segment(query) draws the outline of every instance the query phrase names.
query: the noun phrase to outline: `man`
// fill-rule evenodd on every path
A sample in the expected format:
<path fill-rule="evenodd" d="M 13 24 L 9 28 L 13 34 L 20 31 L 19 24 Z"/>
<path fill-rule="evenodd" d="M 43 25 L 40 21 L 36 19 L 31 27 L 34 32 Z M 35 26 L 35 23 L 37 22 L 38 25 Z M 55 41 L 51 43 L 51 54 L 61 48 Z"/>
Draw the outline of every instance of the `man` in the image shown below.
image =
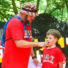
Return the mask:
<path fill-rule="evenodd" d="M 12 18 L 9 22 L 7 26 L 6 34 L 6 38 L 5 47 L 4 54 L 2 62 L 2 68 L 28 68 L 28 63 L 30 55 L 31 55 L 35 63 L 36 65 L 37 63 L 37 61 L 35 56 L 33 52 L 34 51 L 30 49 L 35 46 L 43 47 L 41 45 L 45 44 L 43 43 L 45 42 L 40 42 L 38 43 L 32 42 L 32 38 L 31 27 L 30 25 L 32 21 L 37 14 L 37 10 L 38 11 L 35 5 L 31 3 L 25 3 L 24 2 L 23 7 L 20 11 L 18 16 L 22 19 L 23 23 L 18 19 L 16 18 Z"/>

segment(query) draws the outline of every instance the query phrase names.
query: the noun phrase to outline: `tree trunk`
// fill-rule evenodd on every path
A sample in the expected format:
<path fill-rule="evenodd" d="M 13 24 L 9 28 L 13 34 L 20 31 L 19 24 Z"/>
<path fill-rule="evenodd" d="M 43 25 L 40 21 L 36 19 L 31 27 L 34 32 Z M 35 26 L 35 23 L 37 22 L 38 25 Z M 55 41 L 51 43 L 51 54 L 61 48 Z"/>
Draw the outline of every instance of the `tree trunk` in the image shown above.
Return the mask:
<path fill-rule="evenodd" d="M 67 11 L 67 20 L 66 20 L 68 24 L 68 0 L 64 0 L 66 5 Z"/>
<path fill-rule="evenodd" d="M 61 20 L 62 22 L 63 16 L 63 12 L 64 8 L 63 8 L 61 8 L 61 17 L 62 15 Z M 65 4 L 63 1 L 62 5 L 62 7 L 64 7 L 64 3 Z M 61 1 L 62 3 L 62 0 L 60 0 Z"/>
<path fill-rule="evenodd" d="M 21 8 L 21 0 L 18 0 L 20 4 L 20 10 Z"/>
<path fill-rule="evenodd" d="M 61 8 L 61 14 L 62 12 L 61 17 L 62 15 L 61 20 L 62 22 L 63 17 L 63 8 Z"/>
<path fill-rule="evenodd" d="M 15 14 L 19 14 L 18 13 L 15 1 L 16 0 L 12 0 L 13 10 Z"/>
<path fill-rule="evenodd" d="M 48 10 L 49 2 L 46 0 L 47 4 L 46 8 L 45 12 L 46 11 L 47 14 L 48 12 Z"/>
<path fill-rule="evenodd" d="M 68 3 L 66 3 L 67 11 L 67 24 L 68 22 Z"/>
<path fill-rule="evenodd" d="M 40 0 L 37 0 L 37 9 L 39 9 L 39 4 Z"/>

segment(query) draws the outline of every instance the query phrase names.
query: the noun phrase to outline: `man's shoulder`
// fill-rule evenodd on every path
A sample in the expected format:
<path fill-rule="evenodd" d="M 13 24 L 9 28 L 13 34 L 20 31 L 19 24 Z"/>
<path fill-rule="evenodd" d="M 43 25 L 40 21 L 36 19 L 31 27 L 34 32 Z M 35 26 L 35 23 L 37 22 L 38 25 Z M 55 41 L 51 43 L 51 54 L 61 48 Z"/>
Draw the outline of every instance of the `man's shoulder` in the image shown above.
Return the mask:
<path fill-rule="evenodd" d="M 20 19 L 16 18 L 12 18 L 12 20 L 11 18 L 9 22 L 11 23 L 15 23 L 13 22 L 17 23 L 21 22 Z"/>
<path fill-rule="evenodd" d="M 8 24 L 8 26 L 22 26 L 22 24 L 21 20 L 16 18 L 12 18 L 12 20 L 11 18 Z"/>

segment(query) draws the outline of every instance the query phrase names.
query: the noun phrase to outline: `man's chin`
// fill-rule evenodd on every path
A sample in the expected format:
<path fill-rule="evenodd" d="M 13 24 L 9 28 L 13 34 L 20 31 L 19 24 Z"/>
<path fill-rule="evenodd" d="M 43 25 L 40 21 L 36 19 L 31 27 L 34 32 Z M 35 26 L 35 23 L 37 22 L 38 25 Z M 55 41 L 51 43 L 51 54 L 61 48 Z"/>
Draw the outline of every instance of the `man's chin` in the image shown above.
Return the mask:
<path fill-rule="evenodd" d="M 26 21 L 27 24 L 29 24 L 29 21 Z"/>
<path fill-rule="evenodd" d="M 28 23 L 31 24 L 31 22 Z"/>
<path fill-rule="evenodd" d="M 31 24 L 31 21 L 26 21 L 27 24 Z"/>

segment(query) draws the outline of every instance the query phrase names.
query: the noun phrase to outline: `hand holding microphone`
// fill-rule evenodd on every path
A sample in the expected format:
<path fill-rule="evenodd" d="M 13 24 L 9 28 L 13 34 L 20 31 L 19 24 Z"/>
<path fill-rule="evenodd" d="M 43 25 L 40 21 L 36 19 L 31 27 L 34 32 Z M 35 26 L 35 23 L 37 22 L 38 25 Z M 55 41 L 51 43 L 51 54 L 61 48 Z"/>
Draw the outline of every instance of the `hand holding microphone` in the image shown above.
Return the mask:
<path fill-rule="evenodd" d="M 44 42 L 39 42 L 38 48 L 39 47 L 45 48 L 47 46 L 48 42 L 46 41 Z"/>
<path fill-rule="evenodd" d="M 46 47 L 48 43 L 48 41 L 45 41 L 43 45 L 42 44 L 42 48 L 46 48 Z"/>

